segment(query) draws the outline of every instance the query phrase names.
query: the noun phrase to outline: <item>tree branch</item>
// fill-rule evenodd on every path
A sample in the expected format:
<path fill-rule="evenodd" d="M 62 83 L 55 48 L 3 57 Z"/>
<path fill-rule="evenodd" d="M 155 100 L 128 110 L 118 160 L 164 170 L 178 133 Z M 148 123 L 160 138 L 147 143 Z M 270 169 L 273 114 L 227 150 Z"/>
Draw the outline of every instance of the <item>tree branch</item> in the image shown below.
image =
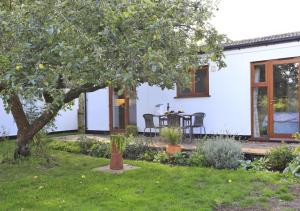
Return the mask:
<path fill-rule="evenodd" d="M 183 24 L 178 24 L 180 23 L 176 24 L 173 26 L 178 27 L 182 27 L 190 30 L 195 31 L 197 32 L 198 30 L 189 25 Z"/>
<path fill-rule="evenodd" d="M 0 84 L 0 92 L 1 92 L 6 88 L 4 84 Z"/>
<path fill-rule="evenodd" d="M 100 84 L 96 86 L 92 84 L 85 84 L 79 87 L 70 90 L 65 94 L 64 99 L 64 104 L 59 105 L 55 105 L 49 110 L 44 111 L 37 119 L 35 119 L 31 125 L 30 130 L 30 134 L 34 135 L 36 133 L 41 129 L 52 119 L 56 116 L 59 111 L 63 106 L 63 105 L 68 103 L 79 97 L 80 94 L 86 92 L 92 92 L 106 87 L 107 86 L 103 83 L 98 83 Z"/>
<path fill-rule="evenodd" d="M 44 99 L 47 104 L 52 103 L 53 102 L 53 98 L 52 97 L 48 91 L 44 91 L 43 94 Z"/>

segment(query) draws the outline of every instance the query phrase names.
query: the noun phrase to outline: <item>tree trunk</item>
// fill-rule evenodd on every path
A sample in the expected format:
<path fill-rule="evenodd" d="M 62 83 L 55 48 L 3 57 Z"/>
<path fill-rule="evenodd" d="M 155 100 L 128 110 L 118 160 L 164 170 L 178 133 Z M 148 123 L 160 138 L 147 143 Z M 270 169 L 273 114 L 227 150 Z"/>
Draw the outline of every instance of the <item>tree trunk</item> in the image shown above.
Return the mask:
<path fill-rule="evenodd" d="M 29 144 L 35 135 L 48 123 L 55 117 L 64 104 L 68 103 L 77 98 L 78 98 L 81 93 L 95 91 L 102 88 L 106 87 L 106 85 L 101 83 L 100 85 L 95 86 L 92 84 L 86 84 L 81 86 L 77 88 L 72 89 L 65 94 L 63 104 L 57 105 L 58 104 L 53 105 L 51 110 L 46 110 L 37 118 L 31 123 L 29 123 L 23 108 L 21 101 L 19 97 L 15 92 L 11 94 L 8 101 L 10 105 L 12 114 L 16 123 L 18 130 L 17 139 L 16 144 L 17 142 L 17 147 L 15 151 L 14 157 L 17 158 L 20 156 L 25 156 L 25 157 L 30 155 Z M 44 92 L 45 102 L 51 104 L 52 100 L 51 96 Z"/>
<path fill-rule="evenodd" d="M 34 135 L 29 134 L 29 131 L 24 131 L 20 132 L 19 130 L 17 137 L 17 141 L 16 139 L 17 146 L 15 150 L 14 157 L 16 159 L 21 156 L 22 156 L 26 157 L 30 155 L 29 144 L 32 139 L 33 139 Z"/>

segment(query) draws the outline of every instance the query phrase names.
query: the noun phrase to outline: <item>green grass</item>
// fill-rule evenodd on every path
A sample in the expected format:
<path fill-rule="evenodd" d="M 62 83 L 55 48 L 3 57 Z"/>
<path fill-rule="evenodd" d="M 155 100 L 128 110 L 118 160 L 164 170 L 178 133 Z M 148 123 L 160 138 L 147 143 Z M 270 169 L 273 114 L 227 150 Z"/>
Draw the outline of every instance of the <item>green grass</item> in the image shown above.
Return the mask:
<path fill-rule="evenodd" d="M 93 172 L 91 169 L 108 164 L 109 160 L 64 152 L 58 151 L 49 151 L 54 160 L 51 165 L 46 165 L 45 161 L 34 156 L 14 164 L 8 163 L 0 164 L 0 210 L 47 210 L 164 210 L 212 210 L 220 204 L 227 204 L 238 203 L 238 206 L 245 207 L 250 204 L 259 203 L 265 204 L 268 197 L 277 196 L 290 201 L 287 189 L 290 180 L 279 174 L 261 172 L 257 173 L 240 170 L 217 170 L 208 168 L 190 167 L 175 167 L 139 161 L 125 161 L 127 163 L 141 167 L 137 170 L 129 171 L 119 175 L 112 175 L 108 173 Z M 0 142 L 0 160 L 14 149 L 14 142 Z"/>

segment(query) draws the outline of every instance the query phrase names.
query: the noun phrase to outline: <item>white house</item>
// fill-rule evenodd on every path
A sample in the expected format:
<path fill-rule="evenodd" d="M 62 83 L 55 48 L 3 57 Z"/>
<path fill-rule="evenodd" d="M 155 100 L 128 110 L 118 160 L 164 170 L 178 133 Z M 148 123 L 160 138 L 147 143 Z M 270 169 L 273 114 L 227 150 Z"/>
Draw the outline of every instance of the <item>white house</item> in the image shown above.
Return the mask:
<path fill-rule="evenodd" d="M 265 140 L 274 140 L 282 138 L 291 138 L 292 134 L 299 131 L 299 90 L 300 32 L 284 34 L 252 39 L 233 42 L 225 46 L 225 62 L 228 66 L 219 71 L 214 63 L 209 64 L 207 70 L 198 70 L 194 75 L 194 82 L 189 89 L 162 90 L 157 87 L 151 87 L 146 84 L 136 88 L 137 98 L 127 100 L 122 96 L 117 96 L 116 92 L 108 88 L 87 94 L 86 100 L 87 110 L 87 132 L 105 132 L 124 129 L 129 124 L 137 124 L 139 132 L 143 132 L 145 126 L 143 115 L 147 113 L 157 114 L 157 105 L 162 103 L 162 110 L 166 112 L 168 103 L 172 111 L 182 110 L 186 113 L 204 112 L 206 114 L 204 122 L 207 134 L 229 134 L 247 136 L 254 138 L 261 138 Z"/>
<path fill-rule="evenodd" d="M 215 64 L 211 63 L 193 73 L 193 82 L 191 86 L 186 88 L 177 88 L 173 90 L 162 90 L 157 87 L 151 87 L 146 84 L 136 88 L 137 99 L 128 99 L 125 94 L 118 96 L 116 90 L 109 88 L 86 94 L 86 129 L 87 133 L 97 132 L 101 133 L 121 131 L 131 124 L 137 125 L 139 132 L 143 132 L 145 127 L 143 115 L 147 113 L 154 114 L 167 111 L 167 105 L 175 112 L 182 110 L 187 114 L 202 112 L 206 114 L 204 121 L 207 134 L 229 134 L 247 136 L 257 139 L 270 140 L 289 139 L 295 133 L 299 131 L 299 94 L 300 32 L 284 34 L 252 39 L 233 42 L 226 45 L 224 49 L 226 68 L 218 70 Z M 56 118 L 60 130 L 72 130 L 77 129 L 77 103 L 72 111 L 60 113 L 64 116 Z M 5 115 L 0 107 L 0 124 L 10 129 L 10 134 L 15 134 L 16 130 L 10 115 Z"/>

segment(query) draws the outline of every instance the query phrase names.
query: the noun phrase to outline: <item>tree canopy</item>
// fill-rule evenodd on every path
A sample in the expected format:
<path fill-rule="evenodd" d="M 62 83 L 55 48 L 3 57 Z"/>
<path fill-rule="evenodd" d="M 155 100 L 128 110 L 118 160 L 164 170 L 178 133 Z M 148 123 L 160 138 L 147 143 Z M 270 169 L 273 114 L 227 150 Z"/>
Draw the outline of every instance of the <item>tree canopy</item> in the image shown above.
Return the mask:
<path fill-rule="evenodd" d="M 226 36 L 220 34 L 208 23 L 217 6 L 213 0 L 116 0 L 109 1 L 89 0 L 29 0 L 7 1 L 0 4 L 0 94 L 7 108 L 11 110 L 18 127 L 18 138 L 22 134 L 28 134 L 25 139 L 29 139 L 48 122 L 55 117 L 56 113 L 66 104 L 78 97 L 80 93 L 97 90 L 108 86 L 122 84 L 122 87 L 136 87 L 143 83 L 147 83 L 165 88 L 172 88 L 175 83 L 181 83 L 188 79 L 188 67 L 193 66 L 198 66 L 205 63 L 209 60 L 216 61 L 220 68 L 224 66 L 221 44 Z M 28 122 L 21 101 L 34 99 L 44 101 L 43 113 L 32 122 Z M 24 143 L 29 141 L 18 141 Z"/>

